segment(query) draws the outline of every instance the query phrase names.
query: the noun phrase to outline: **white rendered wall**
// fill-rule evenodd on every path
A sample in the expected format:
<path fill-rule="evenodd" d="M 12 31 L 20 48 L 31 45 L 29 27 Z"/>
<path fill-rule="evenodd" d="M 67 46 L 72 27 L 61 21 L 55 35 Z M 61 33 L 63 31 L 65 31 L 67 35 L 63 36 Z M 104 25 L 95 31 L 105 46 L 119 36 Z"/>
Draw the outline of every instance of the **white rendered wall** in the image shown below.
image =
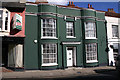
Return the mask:
<path fill-rule="evenodd" d="M 120 37 L 120 18 L 112 17 L 105 16 L 105 18 L 107 22 L 107 32 L 108 42 L 108 46 L 110 51 L 108 52 L 109 60 L 109 65 L 110 65 L 112 61 L 114 66 L 115 64 L 113 53 L 113 49 L 109 46 L 112 45 L 114 44 L 112 43 L 120 43 L 120 39 L 119 40 Z M 113 38 L 112 35 L 112 25 L 118 25 L 119 37 L 119 38 Z M 120 54 L 120 45 L 119 48 L 119 53 L 117 54 Z"/>

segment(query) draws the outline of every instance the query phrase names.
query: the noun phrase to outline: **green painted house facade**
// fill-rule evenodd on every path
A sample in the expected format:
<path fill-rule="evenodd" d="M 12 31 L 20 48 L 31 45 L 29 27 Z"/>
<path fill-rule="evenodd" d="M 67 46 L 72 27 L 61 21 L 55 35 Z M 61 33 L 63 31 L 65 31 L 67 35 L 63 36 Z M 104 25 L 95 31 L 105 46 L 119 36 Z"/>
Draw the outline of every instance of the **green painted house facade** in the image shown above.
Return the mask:
<path fill-rule="evenodd" d="M 107 52 L 105 51 L 107 46 L 106 45 L 106 34 L 105 17 L 105 13 L 103 12 L 97 11 L 93 9 L 89 9 L 74 7 L 76 6 L 71 7 L 67 6 L 63 6 L 47 4 L 46 3 L 42 4 L 43 3 L 37 4 L 27 3 L 26 6 L 26 16 L 25 14 L 26 20 L 25 36 L 26 35 L 24 46 L 24 68 L 27 69 L 62 69 L 72 67 L 89 67 L 96 66 L 107 65 Z"/>

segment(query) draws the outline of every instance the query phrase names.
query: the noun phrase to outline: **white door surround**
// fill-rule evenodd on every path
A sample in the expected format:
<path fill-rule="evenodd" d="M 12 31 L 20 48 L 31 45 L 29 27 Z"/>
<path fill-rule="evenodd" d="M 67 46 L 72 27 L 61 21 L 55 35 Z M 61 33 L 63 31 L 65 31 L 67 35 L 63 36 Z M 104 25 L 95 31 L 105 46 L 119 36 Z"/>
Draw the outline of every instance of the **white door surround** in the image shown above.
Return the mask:
<path fill-rule="evenodd" d="M 76 65 L 76 47 L 67 47 L 66 49 L 67 61 L 67 67 L 77 66 Z"/>

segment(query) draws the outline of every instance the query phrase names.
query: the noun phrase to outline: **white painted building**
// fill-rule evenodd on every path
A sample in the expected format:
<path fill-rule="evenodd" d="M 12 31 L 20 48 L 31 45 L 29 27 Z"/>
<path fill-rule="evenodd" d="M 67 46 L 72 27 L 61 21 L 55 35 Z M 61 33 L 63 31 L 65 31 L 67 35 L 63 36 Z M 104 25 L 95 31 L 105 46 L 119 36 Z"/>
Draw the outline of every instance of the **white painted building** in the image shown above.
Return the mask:
<path fill-rule="evenodd" d="M 107 11 L 106 14 L 105 18 L 107 22 L 107 30 L 108 44 L 109 51 L 108 54 L 109 65 L 111 66 L 115 66 L 115 63 L 116 57 L 119 53 L 120 55 L 120 14 L 116 13 L 115 13 L 113 9 L 108 9 L 108 13 Z"/>

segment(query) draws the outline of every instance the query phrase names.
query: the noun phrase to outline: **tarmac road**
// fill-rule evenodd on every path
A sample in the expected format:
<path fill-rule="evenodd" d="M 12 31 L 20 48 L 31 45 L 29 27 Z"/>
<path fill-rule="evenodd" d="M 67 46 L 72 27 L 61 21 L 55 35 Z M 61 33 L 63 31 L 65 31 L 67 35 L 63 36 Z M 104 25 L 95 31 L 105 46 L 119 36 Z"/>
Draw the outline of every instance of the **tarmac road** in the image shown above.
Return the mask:
<path fill-rule="evenodd" d="M 118 73 L 115 68 L 116 67 L 111 67 L 105 66 L 107 67 L 102 67 L 86 68 L 81 68 L 79 69 L 75 68 L 64 70 L 57 70 L 43 71 L 45 70 L 41 71 L 33 71 L 17 72 L 3 73 L 3 79 L 1 80 L 120 80 L 120 74 L 118 74 Z"/>
<path fill-rule="evenodd" d="M 58 78 L 51 78 L 53 77 L 45 78 L 23 78 L 15 79 L 17 78 L 12 78 L 8 79 L 10 78 L 2 79 L 3 80 L 120 80 L 120 76 L 116 70 L 111 70 L 109 71 L 96 71 L 96 74 L 91 75 L 87 75 L 73 76 L 68 76 L 70 77 L 66 76 L 68 77 Z"/>

